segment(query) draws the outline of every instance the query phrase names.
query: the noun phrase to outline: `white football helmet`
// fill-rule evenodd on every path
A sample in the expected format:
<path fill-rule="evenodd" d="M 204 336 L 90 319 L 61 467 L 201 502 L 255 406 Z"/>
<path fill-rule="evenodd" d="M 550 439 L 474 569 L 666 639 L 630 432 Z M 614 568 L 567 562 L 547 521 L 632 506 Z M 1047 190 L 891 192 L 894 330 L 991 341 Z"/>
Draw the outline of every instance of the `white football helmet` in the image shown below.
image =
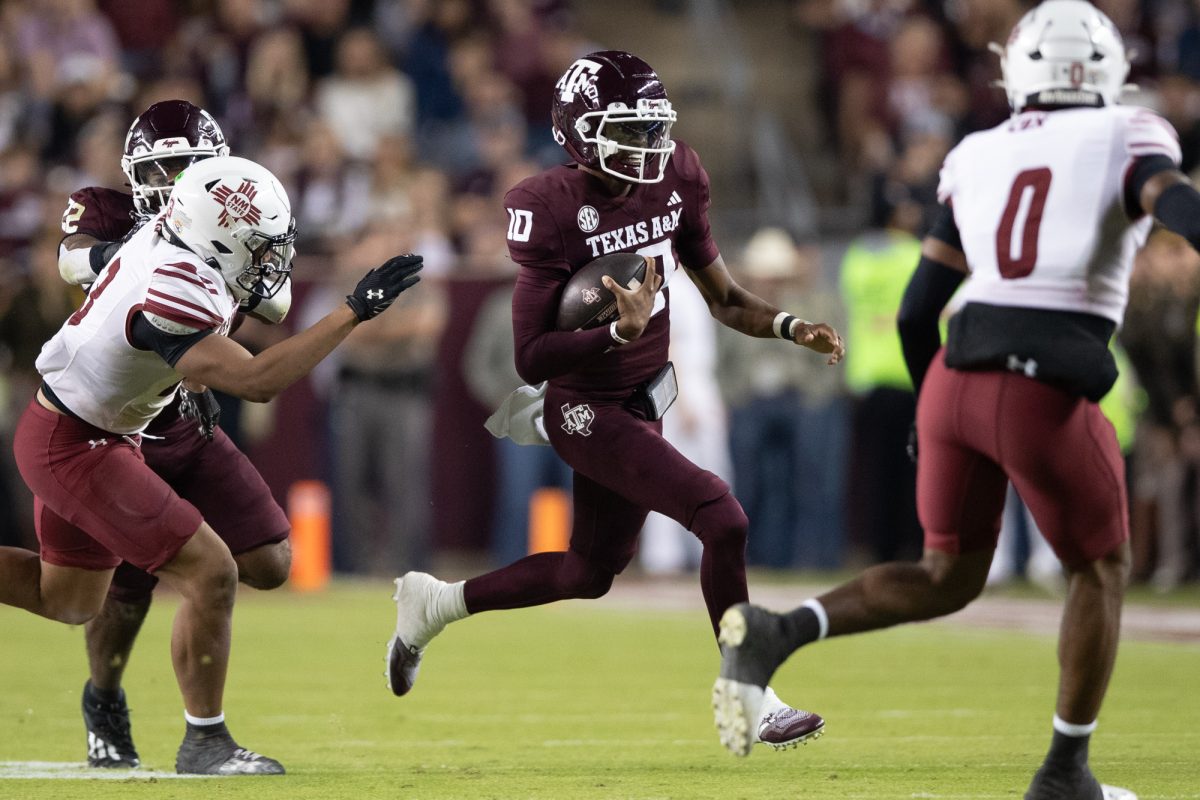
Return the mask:
<path fill-rule="evenodd" d="M 1000 55 L 1004 87 L 1013 112 L 1018 113 L 1028 105 L 1110 105 L 1118 102 L 1130 69 L 1129 60 L 1120 34 L 1107 16 L 1086 0 L 1046 0 L 1025 14 L 1013 29 L 1004 48 L 992 43 L 991 49 Z"/>
<path fill-rule="evenodd" d="M 188 167 L 176 181 L 163 219 L 164 235 L 175 240 L 220 271 L 227 284 L 240 301 L 254 295 L 266 298 L 274 296 L 286 283 L 291 271 L 296 233 L 287 193 L 276 177 L 260 164 L 239 157 L 219 156 L 199 161 Z"/>

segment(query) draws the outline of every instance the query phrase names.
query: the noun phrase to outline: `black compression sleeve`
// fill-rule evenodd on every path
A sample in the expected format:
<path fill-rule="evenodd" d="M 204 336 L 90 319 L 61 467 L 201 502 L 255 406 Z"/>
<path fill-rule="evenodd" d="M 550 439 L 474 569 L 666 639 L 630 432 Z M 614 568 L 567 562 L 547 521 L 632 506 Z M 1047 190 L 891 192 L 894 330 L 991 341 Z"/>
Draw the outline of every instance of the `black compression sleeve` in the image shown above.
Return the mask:
<path fill-rule="evenodd" d="M 918 394 L 929 366 L 941 345 L 939 321 L 942 310 L 967 276 L 962 272 L 922 256 L 904 294 L 897 319 L 904 358 L 913 383 L 914 392 Z"/>
<path fill-rule="evenodd" d="M 135 314 L 130 329 L 130 339 L 134 346 L 143 350 L 152 350 L 158 353 L 168 365 L 173 367 L 191 347 L 207 336 L 215 332 L 213 328 L 203 330 L 190 334 L 176 335 L 167 333 L 157 328 L 144 318 L 140 311 Z"/>
<path fill-rule="evenodd" d="M 98 275 L 104 268 L 108 262 L 120 247 L 120 242 L 98 242 L 89 249 L 89 264 L 93 272 Z"/>
<path fill-rule="evenodd" d="M 1200 193 L 1190 183 L 1180 182 L 1170 186 L 1161 193 L 1155 203 L 1154 216 L 1168 229 L 1186 238 L 1193 247 L 1200 251 Z"/>
<path fill-rule="evenodd" d="M 1132 219 L 1138 219 L 1145 213 L 1141 205 L 1141 193 L 1147 181 L 1159 173 L 1178 170 L 1177 166 L 1173 160 L 1163 155 L 1153 155 L 1139 158 L 1135 160 L 1126 177 L 1124 191 L 1124 202 L 1128 216 Z"/>
<path fill-rule="evenodd" d="M 962 250 L 961 236 L 954 218 L 952 209 L 949 205 L 943 204 L 939 206 L 938 215 L 928 235 L 958 250 Z"/>

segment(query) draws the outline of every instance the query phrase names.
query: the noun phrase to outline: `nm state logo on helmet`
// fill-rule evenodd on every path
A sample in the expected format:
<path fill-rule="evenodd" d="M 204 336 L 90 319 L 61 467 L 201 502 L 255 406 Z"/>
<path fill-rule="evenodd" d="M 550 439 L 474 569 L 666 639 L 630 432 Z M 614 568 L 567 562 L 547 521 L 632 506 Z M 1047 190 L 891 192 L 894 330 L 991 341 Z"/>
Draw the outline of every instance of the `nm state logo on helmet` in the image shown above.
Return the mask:
<path fill-rule="evenodd" d="M 241 184 L 235 191 L 224 184 L 219 185 L 211 191 L 213 200 L 224 207 L 218 218 L 218 223 L 221 227 L 230 228 L 236 222 L 244 221 L 250 225 L 257 224 L 261 218 L 261 211 L 253 202 L 257 192 L 252 181 L 244 178 Z"/>

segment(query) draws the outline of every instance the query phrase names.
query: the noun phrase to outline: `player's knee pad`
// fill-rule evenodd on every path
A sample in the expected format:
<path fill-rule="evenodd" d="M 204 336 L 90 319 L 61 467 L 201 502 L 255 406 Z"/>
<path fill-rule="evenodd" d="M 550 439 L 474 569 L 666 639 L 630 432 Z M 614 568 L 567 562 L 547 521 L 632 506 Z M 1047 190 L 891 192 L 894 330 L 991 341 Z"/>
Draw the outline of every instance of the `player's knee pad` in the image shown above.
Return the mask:
<path fill-rule="evenodd" d="M 589 561 L 573 552 L 568 551 L 559 569 L 556 579 L 560 589 L 571 597 L 582 599 L 596 599 L 606 594 L 611 587 L 615 576 L 612 572 Z"/>
<path fill-rule="evenodd" d="M 745 547 L 749 528 L 749 521 L 739 502 L 729 492 L 721 497 L 702 505 L 694 514 L 690 528 L 706 547 Z"/>
<path fill-rule="evenodd" d="M 130 605 L 146 606 L 150 603 L 153 591 L 158 581 L 156 577 L 126 562 L 122 562 L 115 570 L 109 589 L 108 597 L 118 602 Z"/>

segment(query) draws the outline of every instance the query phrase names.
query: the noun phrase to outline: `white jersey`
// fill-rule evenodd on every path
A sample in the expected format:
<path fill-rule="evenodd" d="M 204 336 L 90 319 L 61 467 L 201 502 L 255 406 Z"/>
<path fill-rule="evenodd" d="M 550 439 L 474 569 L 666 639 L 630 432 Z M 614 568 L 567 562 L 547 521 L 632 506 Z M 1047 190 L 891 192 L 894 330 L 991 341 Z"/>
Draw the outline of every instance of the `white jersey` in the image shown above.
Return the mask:
<path fill-rule="evenodd" d="M 140 310 L 153 325 L 169 333 L 182 334 L 211 329 L 218 334 L 228 334 L 238 305 L 219 272 L 190 252 L 165 241 L 152 221 L 137 231 L 101 273 L 84 303 L 43 347 L 35 365 L 47 385 L 68 409 L 93 426 L 118 434 L 138 434 L 173 398 L 182 376 L 155 351 L 136 348 L 130 341 L 130 330 L 136 312 Z"/>
<path fill-rule="evenodd" d="M 1170 124 L 1147 109 L 1119 105 L 1110 107 L 1023 112 L 995 128 L 968 136 L 948 154 L 940 175 L 939 200 L 951 205 L 971 274 L 961 293 L 961 301 L 1090 313 L 1121 323 L 1128 296 L 1128 285 L 1134 254 L 1145 242 L 1153 221 L 1138 208 L 1126 210 L 1124 202 L 1125 180 L 1134 158 L 1160 154 L 1180 163 L 1181 154 L 1178 138 Z"/>

